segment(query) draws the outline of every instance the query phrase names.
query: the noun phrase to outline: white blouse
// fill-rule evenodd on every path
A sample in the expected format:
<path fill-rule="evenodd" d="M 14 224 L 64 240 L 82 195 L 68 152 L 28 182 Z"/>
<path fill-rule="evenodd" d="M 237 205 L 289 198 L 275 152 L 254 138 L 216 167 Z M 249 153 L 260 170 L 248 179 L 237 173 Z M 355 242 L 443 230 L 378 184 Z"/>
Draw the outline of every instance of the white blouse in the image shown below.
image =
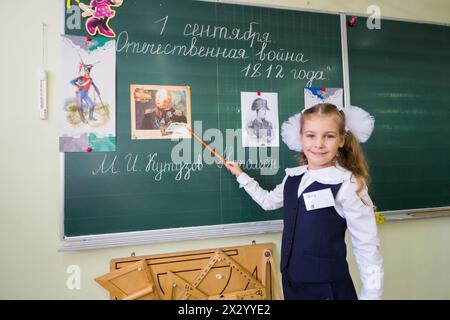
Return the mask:
<path fill-rule="evenodd" d="M 338 214 L 346 220 L 348 229 L 350 232 L 353 252 L 359 269 L 362 286 L 359 296 L 360 300 L 382 299 L 383 293 L 383 280 L 384 276 L 383 261 L 379 251 L 380 242 L 377 233 L 377 228 L 373 208 L 364 204 L 356 193 L 357 184 L 350 171 L 338 165 L 316 170 L 310 170 L 305 166 L 285 169 L 286 175 L 281 184 L 277 185 L 272 191 L 263 190 L 256 181 L 245 173 L 240 174 L 237 178 L 241 188 L 243 187 L 252 198 L 256 202 L 265 210 L 274 210 L 283 207 L 283 196 L 284 184 L 288 176 L 297 176 L 305 173 L 298 188 L 298 197 L 302 194 L 305 189 L 315 181 L 325 184 L 342 184 L 335 198 L 335 208 Z M 366 187 L 359 193 L 368 204 L 372 204 Z"/>

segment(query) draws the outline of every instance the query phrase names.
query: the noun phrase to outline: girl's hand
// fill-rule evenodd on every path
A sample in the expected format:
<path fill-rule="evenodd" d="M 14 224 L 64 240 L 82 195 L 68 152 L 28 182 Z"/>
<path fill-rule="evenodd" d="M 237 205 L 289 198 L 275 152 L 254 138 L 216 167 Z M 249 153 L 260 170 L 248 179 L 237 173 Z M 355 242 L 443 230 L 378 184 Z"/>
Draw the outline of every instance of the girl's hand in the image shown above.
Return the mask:
<path fill-rule="evenodd" d="M 244 172 L 242 170 L 240 167 L 239 163 L 235 162 L 231 162 L 227 161 L 225 165 L 228 170 L 231 173 L 235 176 L 237 177 Z"/>

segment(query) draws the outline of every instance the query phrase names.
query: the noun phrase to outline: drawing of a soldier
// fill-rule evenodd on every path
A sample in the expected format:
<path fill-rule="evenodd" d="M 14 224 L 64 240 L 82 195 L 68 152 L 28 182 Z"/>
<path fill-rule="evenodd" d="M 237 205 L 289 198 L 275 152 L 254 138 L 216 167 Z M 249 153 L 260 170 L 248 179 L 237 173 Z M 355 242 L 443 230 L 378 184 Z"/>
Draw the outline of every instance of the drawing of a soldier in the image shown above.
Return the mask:
<path fill-rule="evenodd" d="M 265 119 L 267 110 L 270 110 L 267 104 L 267 99 L 258 98 L 253 101 L 251 107 L 252 111 L 256 111 L 256 118 L 248 123 L 247 127 L 247 131 L 250 137 L 255 137 L 263 142 L 269 142 L 273 137 L 272 135 L 273 131 L 273 127 L 271 122 Z"/>

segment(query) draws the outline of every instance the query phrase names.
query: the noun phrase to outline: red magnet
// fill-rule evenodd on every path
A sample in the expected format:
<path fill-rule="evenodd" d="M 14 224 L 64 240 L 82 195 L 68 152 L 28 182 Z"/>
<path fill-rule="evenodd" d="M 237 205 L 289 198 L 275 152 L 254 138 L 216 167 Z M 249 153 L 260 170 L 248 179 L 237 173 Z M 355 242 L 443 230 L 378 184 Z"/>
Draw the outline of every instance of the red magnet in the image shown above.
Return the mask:
<path fill-rule="evenodd" d="M 86 150 L 86 152 L 92 152 L 92 148 L 88 147 Z"/>
<path fill-rule="evenodd" d="M 348 24 L 348 26 L 353 27 L 355 24 L 356 26 L 357 18 L 355 17 L 351 17 L 353 18 L 349 19 Z"/>
<path fill-rule="evenodd" d="M 325 92 L 326 90 L 326 88 L 324 87 L 322 87 L 322 92 Z"/>
<path fill-rule="evenodd" d="M 85 40 L 88 42 L 92 41 L 92 38 L 88 36 L 86 36 Z"/>
<path fill-rule="evenodd" d="M 258 89 L 257 95 L 260 96 L 261 94 L 261 93 Z"/>

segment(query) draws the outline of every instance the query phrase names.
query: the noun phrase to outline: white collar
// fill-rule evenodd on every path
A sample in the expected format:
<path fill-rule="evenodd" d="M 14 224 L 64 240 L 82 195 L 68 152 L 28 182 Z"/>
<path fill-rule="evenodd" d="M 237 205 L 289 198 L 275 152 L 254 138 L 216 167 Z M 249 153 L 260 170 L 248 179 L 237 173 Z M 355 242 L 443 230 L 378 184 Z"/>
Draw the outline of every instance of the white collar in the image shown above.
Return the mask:
<path fill-rule="evenodd" d="M 301 175 L 306 172 L 310 176 L 315 180 L 321 183 L 328 184 L 338 184 L 350 179 L 352 173 L 338 164 L 334 165 L 336 166 L 331 166 L 326 168 L 314 170 L 308 170 L 307 165 L 300 166 L 292 168 L 286 168 L 285 171 L 287 175 L 292 176 L 297 176 Z"/>

